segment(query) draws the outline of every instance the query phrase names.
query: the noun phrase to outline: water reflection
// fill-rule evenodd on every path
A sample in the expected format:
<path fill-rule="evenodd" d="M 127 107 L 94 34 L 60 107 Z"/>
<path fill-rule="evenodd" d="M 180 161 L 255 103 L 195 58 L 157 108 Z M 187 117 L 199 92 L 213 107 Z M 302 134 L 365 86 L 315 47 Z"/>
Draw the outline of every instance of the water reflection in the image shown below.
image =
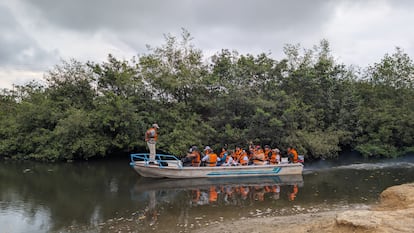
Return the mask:
<path fill-rule="evenodd" d="M 129 208 L 129 192 L 135 180 L 119 166 L 114 171 L 109 168 L 115 164 L 106 163 L 58 164 L 47 164 L 27 162 L 3 162 L 0 165 L 0 230 L 9 229 L 3 232 L 55 232 L 71 226 L 95 226 L 104 220 L 113 217 L 119 209 Z M 9 226 L 8 229 L 2 226 Z"/>
<path fill-rule="evenodd" d="M 137 214 L 137 224 L 143 229 L 162 231 L 157 224 L 160 220 L 164 226 L 168 223 L 175 227 L 193 227 L 209 224 L 213 221 L 222 221 L 236 218 L 249 216 L 253 210 L 255 216 L 263 214 L 268 215 L 274 212 L 270 207 L 275 207 L 276 201 L 289 202 L 295 202 L 300 187 L 303 187 L 303 179 L 302 175 L 296 175 L 294 176 L 278 176 L 262 178 L 189 179 L 180 180 L 170 179 L 152 179 L 142 178 L 138 180 L 131 192 L 131 199 L 136 200 Z M 233 211 L 240 208 L 246 209 L 238 213 Z M 215 211 L 217 216 L 211 216 Z M 145 207 L 141 207 L 144 202 Z"/>

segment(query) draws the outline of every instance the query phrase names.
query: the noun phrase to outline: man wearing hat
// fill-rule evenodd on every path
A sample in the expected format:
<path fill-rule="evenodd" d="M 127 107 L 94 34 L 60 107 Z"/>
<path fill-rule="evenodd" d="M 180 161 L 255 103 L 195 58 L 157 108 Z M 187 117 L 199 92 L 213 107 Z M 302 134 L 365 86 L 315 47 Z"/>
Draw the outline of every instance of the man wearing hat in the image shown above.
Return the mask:
<path fill-rule="evenodd" d="M 212 149 L 208 146 L 206 146 L 204 150 L 205 155 L 202 159 L 202 161 L 206 162 L 207 166 L 213 167 L 211 166 L 216 166 L 218 161 L 220 161 L 220 158 L 216 155 L 218 154 L 214 153 Z"/>
<path fill-rule="evenodd" d="M 158 139 L 158 133 L 157 131 L 159 128 L 158 124 L 154 123 L 151 128 L 149 128 L 146 132 L 145 136 L 145 140 L 147 143 L 150 153 L 150 163 L 154 163 L 156 154 L 156 143 Z"/>

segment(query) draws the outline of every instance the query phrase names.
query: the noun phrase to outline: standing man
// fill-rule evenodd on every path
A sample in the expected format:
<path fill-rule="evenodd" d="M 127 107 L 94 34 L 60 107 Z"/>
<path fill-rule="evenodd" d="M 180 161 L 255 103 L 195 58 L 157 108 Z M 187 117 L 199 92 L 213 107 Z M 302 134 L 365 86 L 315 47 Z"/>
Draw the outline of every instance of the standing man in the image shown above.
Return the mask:
<path fill-rule="evenodd" d="M 159 127 L 158 124 L 154 123 L 151 128 L 149 128 L 146 132 L 145 136 L 145 140 L 147 143 L 149 149 L 150 155 L 150 163 L 154 163 L 156 154 L 156 143 L 158 139 L 158 131 Z"/>

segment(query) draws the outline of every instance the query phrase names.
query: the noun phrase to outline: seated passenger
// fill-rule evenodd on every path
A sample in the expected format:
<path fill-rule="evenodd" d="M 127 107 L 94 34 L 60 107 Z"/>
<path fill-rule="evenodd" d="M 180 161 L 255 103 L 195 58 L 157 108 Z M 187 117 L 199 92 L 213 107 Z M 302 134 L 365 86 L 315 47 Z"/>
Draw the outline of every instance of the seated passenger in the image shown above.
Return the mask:
<path fill-rule="evenodd" d="M 202 159 L 202 161 L 206 162 L 207 166 L 213 167 L 216 166 L 218 161 L 220 161 L 220 159 L 213 151 L 209 146 L 206 146 L 204 150 L 205 155 Z"/>
<path fill-rule="evenodd" d="M 290 163 L 297 163 L 298 161 L 298 154 L 296 150 L 292 147 L 288 147 L 288 151 L 287 151 L 289 162 Z"/>
<path fill-rule="evenodd" d="M 268 161 L 270 160 L 272 152 L 271 149 L 269 145 L 265 145 L 264 148 L 265 160 Z"/>
<path fill-rule="evenodd" d="M 253 157 L 255 153 L 255 150 L 251 148 L 250 147 L 248 153 L 247 151 L 249 160 L 249 165 L 252 165 L 253 163 Z"/>
<path fill-rule="evenodd" d="M 194 146 L 190 149 L 189 153 L 190 152 L 187 156 L 191 161 L 191 166 L 196 167 L 200 166 L 201 158 L 200 152 L 199 151 L 197 147 L 195 146 Z"/>
<path fill-rule="evenodd" d="M 222 165 L 223 166 L 230 166 L 235 165 L 235 162 L 233 158 L 231 157 L 233 156 L 228 155 L 227 157 L 226 155 L 226 159 L 225 161 L 221 161 L 223 162 Z"/>
<path fill-rule="evenodd" d="M 234 157 L 233 157 L 238 163 L 239 161 L 240 156 L 242 152 L 242 151 L 241 147 L 237 146 L 236 146 L 234 154 Z"/>
<path fill-rule="evenodd" d="M 238 156 L 237 158 L 238 154 L 235 152 L 237 151 L 231 150 L 231 152 L 229 156 L 232 158 L 232 165 L 237 166 L 239 162 L 238 161 Z"/>
<path fill-rule="evenodd" d="M 256 165 L 262 165 L 266 164 L 267 161 L 265 161 L 265 155 L 263 150 L 259 147 L 257 149 L 256 147 L 256 152 L 254 153 L 252 158 L 253 160 L 253 164 Z"/>
<path fill-rule="evenodd" d="M 243 150 L 239 158 L 239 164 L 243 166 L 247 166 L 249 162 L 249 158 L 247 152 L 244 150 Z"/>
<path fill-rule="evenodd" d="M 193 158 L 191 154 L 192 154 L 192 149 L 193 151 L 192 147 L 190 147 L 188 153 L 187 151 L 187 155 L 183 158 L 182 157 L 181 161 L 184 167 L 185 166 L 191 166 L 191 161 L 192 163 Z"/>
<path fill-rule="evenodd" d="M 279 164 L 280 162 L 280 150 L 276 148 L 274 150 L 273 148 L 270 159 L 270 164 Z"/>
<path fill-rule="evenodd" d="M 223 162 L 224 164 L 229 154 L 226 147 L 223 147 L 221 150 L 219 157 L 221 159 L 218 161 L 221 161 L 217 163 L 217 166 L 219 166 L 223 164 Z"/>

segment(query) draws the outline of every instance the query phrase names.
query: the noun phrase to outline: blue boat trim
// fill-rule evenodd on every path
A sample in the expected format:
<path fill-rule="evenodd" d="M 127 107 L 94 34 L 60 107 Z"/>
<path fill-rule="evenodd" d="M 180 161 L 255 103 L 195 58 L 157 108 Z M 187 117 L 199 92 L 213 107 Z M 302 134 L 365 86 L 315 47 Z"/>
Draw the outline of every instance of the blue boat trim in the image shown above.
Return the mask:
<path fill-rule="evenodd" d="M 282 168 L 281 167 L 277 167 L 273 169 L 273 173 L 279 173 L 280 172 Z"/>
<path fill-rule="evenodd" d="M 213 172 L 206 174 L 211 176 L 224 175 L 235 175 L 252 174 L 277 174 L 281 171 L 281 167 L 276 167 L 271 171 L 227 171 Z"/>

